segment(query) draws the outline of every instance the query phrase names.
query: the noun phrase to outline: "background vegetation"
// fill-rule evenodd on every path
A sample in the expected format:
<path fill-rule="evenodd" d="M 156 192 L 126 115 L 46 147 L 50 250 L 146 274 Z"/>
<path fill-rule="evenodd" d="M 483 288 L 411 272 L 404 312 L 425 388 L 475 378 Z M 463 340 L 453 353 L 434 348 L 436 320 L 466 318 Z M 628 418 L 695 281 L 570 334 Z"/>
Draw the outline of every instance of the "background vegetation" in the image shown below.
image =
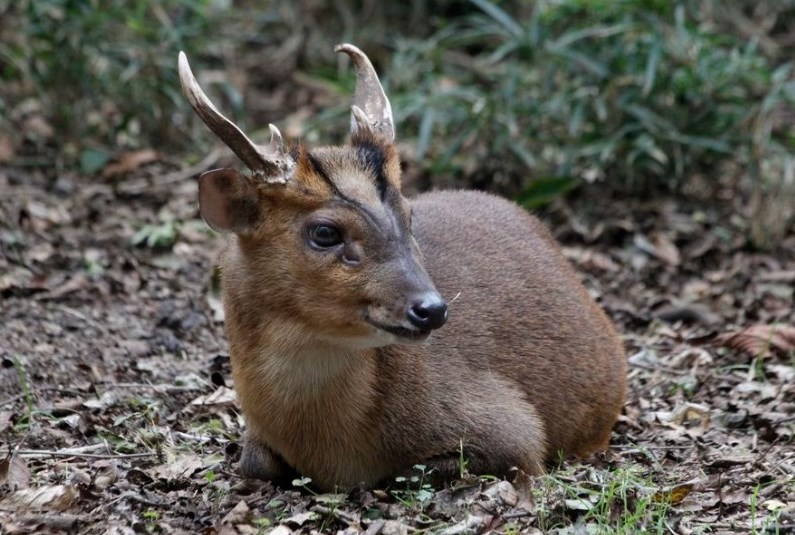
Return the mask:
<path fill-rule="evenodd" d="M 163 0 L 0 0 L 0 128 L 8 129 L 30 165 L 78 166 L 83 172 L 96 172 L 118 151 L 142 146 L 194 157 L 207 150 L 209 139 L 195 124 L 177 87 L 175 53 L 184 48 L 217 98 L 251 129 L 275 121 L 291 135 L 327 142 L 342 140 L 353 73 L 331 52 L 334 42 L 355 41 L 373 57 L 393 100 L 399 131 L 419 187 L 469 186 L 500 191 L 534 207 L 585 182 L 601 181 L 614 190 L 649 196 L 662 190 L 711 198 L 718 196 L 734 198 L 739 212 L 749 220 L 749 241 L 760 246 L 774 245 L 792 223 L 795 194 L 792 124 L 795 87 L 791 65 L 795 1 L 546 0 L 493 2 L 489 0 L 391 3 L 305 0 L 258 2 Z"/>

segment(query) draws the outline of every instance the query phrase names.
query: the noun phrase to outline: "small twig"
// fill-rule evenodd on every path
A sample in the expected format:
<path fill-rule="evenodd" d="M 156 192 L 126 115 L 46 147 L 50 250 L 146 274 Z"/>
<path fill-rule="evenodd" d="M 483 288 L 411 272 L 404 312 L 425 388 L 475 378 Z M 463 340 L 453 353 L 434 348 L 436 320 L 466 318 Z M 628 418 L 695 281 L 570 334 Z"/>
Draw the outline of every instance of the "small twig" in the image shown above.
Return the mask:
<path fill-rule="evenodd" d="M 96 329 L 102 334 L 107 336 L 109 333 L 107 329 L 100 323 L 77 310 L 65 305 L 60 305 L 61 310 L 89 324 Z"/>
<path fill-rule="evenodd" d="M 186 441 L 193 441 L 198 442 L 202 444 L 209 442 L 214 438 L 211 437 L 195 435 L 183 432 L 175 431 L 171 434 L 178 438 L 182 439 Z"/>
<path fill-rule="evenodd" d="M 637 368 L 650 371 L 655 371 L 667 373 L 674 375 L 689 375 L 691 371 L 687 370 L 679 370 L 667 367 L 651 365 L 644 364 L 633 362 L 628 362 L 629 366 L 633 368 Z"/>
<path fill-rule="evenodd" d="M 74 453 L 78 454 L 87 453 L 92 453 L 101 450 L 109 450 L 106 443 L 99 443 L 97 444 L 93 444 L 58 450 L 63 453 Z"/>
<path fill-rule="evenodd" d="M 220 157 L 222 150 L 217 147 L 212 151 L 202 160 L 193 166 L 170 173 L 155 181 L 150 181 L 145 179 L 141 179 L 134 181 L 126 181 L 120 189 L 125 193 L 130 194 L 138 194 L 153 188 L 160 188 L 181 182 L 196 175 L 212 166 Z"/>
<path fill-rule="evenodd" d="M 85 521 L 84 517 L 72 514 L 65 514 L 61 512 L 56 514 L 21 514 L 17 518 L 21 523 L 25 523 L 45 526 L 50 529 L 60 531 L 66 531 L 73 532 L 75 528 L 81 521 Z"/>
<path fill-rule="evenodd" d="M 27 397 L 28 393 L 24 393 L 17 395 L 0 402 L 0 407 L 2 407 L 14 403 Z"/>
<path fill-rule="evenodd" d="M 63 457 L 76 457 L 92 459 L 128 459 L 152 457 L 158 455 L 154 452 L 125 454 L 111 453 L 106 454 L 84 453 L 74 451 L 66 450 L 51 451 L 45 450 L 19 450 L 15 452 L 21 456 L 32 458 Z M 10 451 L 0 451 L 0 455 L 8 455 Z"/>
<path fill-rule="evenodd" d="M 201 391 L 209 388 L 209 385 L 199 386 L 179 386 L 161 383 L 159 384 L 135 383 L 95 383 L 98 388 L 114 388 L 134 389 L 138 388 L 147 389 L 151 389 L 163 393 L 173 393 L 184 392 Z"/>
<path fill-rule="evenodd" d="M 645 449 L 662 450 L 677 450 L 692 449 L 694 445 L 683 445 L 679 446 L 669 445 L 664 446 L 652 445 L 645 445 L 641 448 L 637 446 L 627 445 L 611 445 L 610 448 L 613 449 L 618 449 L 628 451 L 636 451 L 641 452 Z"/>
<path fill-rule="evenodd" d="M 196 175 L 212 166 L 219 158 L 222 152 L 221 147 L 215 147 L 206 157 L 196 164 L 185 169 L 170 173 L 157 180 L 154 185 L 158 187 L 166 186 L 183 181 Z"/>
<path fill-rule="evenodd" d="M 531 513 L 527 511 L 521 510 L 511 513 L 507 513 L 502 515 L 502 518 L 507 519 L 513 519 L 531 516 Z"/>
<path fill-rule="evenodd" d="M 85 392 L 55 387 L 42 387 L 40 388 L 32 389 L 29 394 L 34 395 L 43 392 L 51 391 L 78 396 L 87 394 Z M 8 405 L 25 398 L 28 394 L 23 393 L 18 395 L 17 395 L 0 402 L 0 407 Z"/>
<path fill-rule="evenodd" d="M 358 522 L 358 518 L 340 509 L 335 509 L 333 510 L 328 507 L 321 505 L 316 505 L 308 509 L 312 512 L 315 512 L 327 516 L 333 516 L 338 518 L 344 521 L 348 524 L 351 525 Z"/>

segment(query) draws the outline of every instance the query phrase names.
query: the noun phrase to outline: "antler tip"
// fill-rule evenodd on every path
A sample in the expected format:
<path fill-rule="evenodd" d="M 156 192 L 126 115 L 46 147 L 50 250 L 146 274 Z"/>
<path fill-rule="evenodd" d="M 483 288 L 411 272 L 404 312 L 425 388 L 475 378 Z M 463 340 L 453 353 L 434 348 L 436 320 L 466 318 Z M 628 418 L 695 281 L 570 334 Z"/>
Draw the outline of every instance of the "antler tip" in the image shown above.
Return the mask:
<path fill-rule="evenodd" d="M 334 51 L 338 53 L 344 53 L 348 55 L 355 60 L 361 57 L 366 57 L 363 51 L 354 45 L 349 43 L 342 43 L 334 46 Z"/>
<path fill-rule="evenodd" d="M 193 81 L 195 80 L 186 55 L 184 51 L 180 51 L 178 55 L 178 69 L 180 80 L 183 85 L 183 89 L 193 85 Z"/>
<path fill-rule="evenodd" d="M 271 135 L 270 144 L 272 149 L 282 151 L 284 144 L 282 135 L 278 128 L 274 124 L 269 124 L 268 127 Z"/>

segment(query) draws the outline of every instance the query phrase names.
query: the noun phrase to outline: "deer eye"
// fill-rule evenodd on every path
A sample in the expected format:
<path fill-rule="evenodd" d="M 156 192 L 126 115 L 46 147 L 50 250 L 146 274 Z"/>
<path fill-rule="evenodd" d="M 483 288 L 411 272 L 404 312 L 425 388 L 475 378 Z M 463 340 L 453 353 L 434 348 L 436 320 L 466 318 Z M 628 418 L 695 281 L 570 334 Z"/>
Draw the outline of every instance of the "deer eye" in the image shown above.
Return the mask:
<path fill-rule="evenodd" d="M 308 238 L 311 245 L 318 249 L 327 249 L 335 247 L 343 243 L 342 232 L 335 226 L 328 224 L 313 224 L 308 229 Z"/>

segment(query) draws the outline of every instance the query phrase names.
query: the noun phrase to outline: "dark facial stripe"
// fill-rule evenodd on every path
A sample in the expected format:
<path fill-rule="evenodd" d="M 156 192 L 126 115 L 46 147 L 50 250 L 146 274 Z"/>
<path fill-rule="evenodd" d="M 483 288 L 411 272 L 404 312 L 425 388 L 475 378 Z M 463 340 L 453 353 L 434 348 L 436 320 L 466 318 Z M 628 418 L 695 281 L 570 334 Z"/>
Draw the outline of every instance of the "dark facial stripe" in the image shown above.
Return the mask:
<path fill-rule="evenodd" d="M 382 201 L 385 199 L 389 184 L 384 173 L 386 158 L 382 147 L 367 141 L 360 141 L 355 145 L 357 150 L 357 155 L 363 166 L 370 170 L 374 174 L 375 180 L 375 186 Z"/>
<path fill-rule="evenodd" d="M 377 217 L 373 214 L 369 208 L 360 202 L 347 196 L 341 192 L 332 180 L 321 162 L 313 155 L 307 152 L 306 156 L 308 162 L 317 175 L 321 177 L 329 186 L 333 195 L 341 201 L 350 205 L 356 208 L 360 211 L 376 226 Z"/>
<path fill-rule="evenodd" d="M 336 196 L 343 197 L 342 193 L 339 190 L 334 182 L 333 182 L 322 163 L 315 156 L 308 152 L 306 154 L 307 161 L 314 172 L 326 182 L 331 189 L 333 194 Z"/>

